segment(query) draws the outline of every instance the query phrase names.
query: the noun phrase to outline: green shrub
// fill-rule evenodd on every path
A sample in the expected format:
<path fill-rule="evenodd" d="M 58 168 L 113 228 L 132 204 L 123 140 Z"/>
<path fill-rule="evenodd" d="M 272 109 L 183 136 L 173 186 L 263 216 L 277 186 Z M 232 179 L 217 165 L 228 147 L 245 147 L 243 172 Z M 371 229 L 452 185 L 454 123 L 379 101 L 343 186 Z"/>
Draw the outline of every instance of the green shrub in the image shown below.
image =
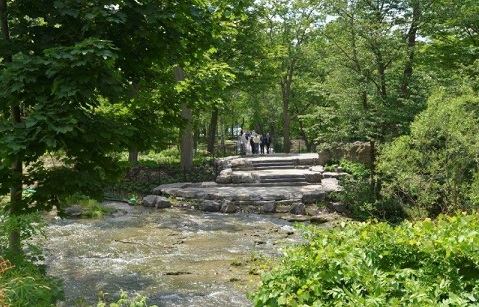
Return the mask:
<path fill-rule="evenodd" d="M 121 290 L 120 294 L 120 298 L 116 302 L 110 303 L 105 302 L 105 300 L 100 300 L 96 306 L 97 307 L 149 307 L 147 306 L 154 307 L 158 307 L 155 305 L 147 305 L 147 302 L 148 298 L 139 294 L 136 295 L 136 297 L 132 298 L 129 297 L 127 292 Z"/>
<path fill-rule="evenodd" d="M 333 229 L 325 229 L 303 226 L 308 243 L 286 249 L 283 257 L 268 271 L 263 273 L 258 289 L 249 295 L 255 306 L 477 306 L 479 301 L 479 254 L 476 249 L 479 245 L 478 214 L 466 215 L 461 214 L 449 217 L 441 215 L 436 222 L 429 219 L 417 223 L 404 222 L 397 226 L 384 223 L 369 222 L 365 223 L 354 222 L 344 223 Z"/>
<path fill-rule="evenodd" d="M 364 220 L 374 218 L 385 221 L 396 223 L 404 220 L 407 216 L 402 207 L 390 200 L 386 200 L 378 198 L 377 187 L 375 182 L 371 182 L 371 171 L 364 164 L 356 163 L 346 160 L 341 160 L 332 165 L 328 164 L 325 169 L 335 171 L 338 165 L 343 171 L 349 174 L 346 176 L 340 177 L 339 181 L 343 189 L 342 191 L 331 193 L 329 197 L 334 201 L 340 201 L 348 206 L 350 217 L 359 220 Z"/>
<path fill-rule="evenodd" d="M 479 139 L 479 100 L 476 94 L 467 93 L 459 97 L 455 97 L 448 93 L 440 92 L 430 98 L 428 102 L 428 108 L 417 117 L 411 126 L 411 134 L 397 139 L 382 149 L 377 169 L 382 181 L 382 192 L 383 197 L 399 204 L 412 216 L 423 218 L 428 216 L 433 217 L 440 213 L 449 213 L 458 210 L 472 210 L 477 208 L 479 204 Z"/>
<path fill-rule="evenodd" d="M 58 301 L 64 300 L 63 285 L 60 279 L 50 277 L 45 275 L 44 268 L 40 267 L 25 259 L 16 258 L 15 266 L 10 266 L 6 269 L 0 269 L 0 306 L 18 307 L 31 306 L 55 306 Z M 1 305 L 2 301 L 6 305 Z"/>
<path fill-rule="evenodd" d="M 109 214 L 113 212 L 113 210 L 105 207 L 98 201 L 89 197 L 85 195 L 79 194 L 75 194 L 66 198 L 63 202 L 65 206 L 70 206 L 76 204 L 83 208 L 87 209 L 86 210 L 83 215 L 88 218 L 100 218 L 105 214 Z"/>

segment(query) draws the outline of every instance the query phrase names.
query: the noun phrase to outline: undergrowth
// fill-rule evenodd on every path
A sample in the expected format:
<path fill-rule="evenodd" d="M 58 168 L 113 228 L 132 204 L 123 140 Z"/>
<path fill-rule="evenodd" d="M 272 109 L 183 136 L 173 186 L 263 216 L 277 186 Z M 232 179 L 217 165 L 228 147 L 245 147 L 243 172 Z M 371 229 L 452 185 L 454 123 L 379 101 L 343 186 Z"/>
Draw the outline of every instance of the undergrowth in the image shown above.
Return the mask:
<path fill-rule="evenodd" d="M 256 306 L 478 306 L 479 298 L 479 255 L 476 250 L 479 243 L 479 233 L 477 229 L 479 218 L 477 213 L 469 215 L 463 213 L 452 216 L 441 216 L 435 221 L 428 219 L 414 223 L 406 221 L 396 226 L 383 222 L 344 222 L 331 229 L 324 229 L 311 226 L 302 226 L 308 243 L 286 248 L 283 257 L 264 271 L 258 289 L 249 295 Z"/>

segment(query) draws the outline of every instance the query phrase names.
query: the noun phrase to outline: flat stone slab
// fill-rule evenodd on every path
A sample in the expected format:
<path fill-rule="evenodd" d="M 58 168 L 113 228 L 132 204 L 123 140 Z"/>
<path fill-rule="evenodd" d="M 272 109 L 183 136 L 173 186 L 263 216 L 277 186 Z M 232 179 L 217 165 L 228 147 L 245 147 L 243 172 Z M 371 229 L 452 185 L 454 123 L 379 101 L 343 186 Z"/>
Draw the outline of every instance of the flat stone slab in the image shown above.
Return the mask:
<path fill-rule="evenodd" d="M 331 192 L 341 190 L 338 180 L 338 176 L 328 175 L 327 178 L 323 178 L 324 167 L 317 165 L 318 154 L 274 154 L 268 155 L 233 156 L 217 160 L 224 167 L 217 179 L 217 182 L 183 183 L 160 185 L 151 192 L 156 195 L 175 197 L 179 199 L 195 201 L 203 210 L 214 211 L 231 212 L 246 210 L 247 206 L 259 207 L 264 212 L 287 212 L 299 214 L 306 210 L 304 206 L 327 201 L 327 195 Z M 258 162 L 267 162 L 272 167 L 255 169 L 252 165 Z M 289 167 L 284 167 L 285 163 L 275 163 L 270 161 L 292 161 Z M 231 170 L 231 166 L 236 166 L 235 170 Z M 275 164 L 279 168 L 274 168 Z"/>
<path fill-rule="evenodd" d="M 328 181 L 327 189 L 321 184 L 313 184 L 297 186 L 247 186 L 231 184 L 225 185 L 207 186 L 209 185 L 200 186 L 193 184 L 189 185 L 184 183 L 178 184 L 175 188 L 173 184 L 161 185 L 154 189 L 153 193 L 157 195 L 172 196 L 176 196 L 191 199 L 203 200 L 205 199 L 216 200 L 249 201 L 276 201 L 294 199 L 302 199 L 303 195 L 307 195 L 310 199 L 313 195 L 317 195 L 322 198 L 323 193 L 341 189 L 336 181 Z"/>

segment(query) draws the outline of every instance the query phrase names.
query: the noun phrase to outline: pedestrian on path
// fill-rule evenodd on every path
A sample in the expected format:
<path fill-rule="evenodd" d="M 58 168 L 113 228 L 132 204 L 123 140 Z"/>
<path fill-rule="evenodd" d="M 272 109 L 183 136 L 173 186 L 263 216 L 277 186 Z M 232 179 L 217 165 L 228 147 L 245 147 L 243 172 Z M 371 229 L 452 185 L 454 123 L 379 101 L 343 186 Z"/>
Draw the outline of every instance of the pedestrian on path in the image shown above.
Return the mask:
<path fill-rule="evenodd" d="M 265 142 L 265 137 L 262 135 L 260 135 L 260 153 L 263 154 L 264 154 Z"/>
<path fill-rule="evenodd" d="M 255 154 L 259 154 L 259 152 L 260 138 L 258 134 L 255 134 L 253 138 L 254 148 Z"/>
<path fill-rule="evenodd" d="M 272 143 L 272 141 L 271 137 L 269 133 L 266 133 L 266 136 L 264 138 L 264 146 L 266 146 L 266 151 L 268 155 L 270 152 L 270 147 Z"/>

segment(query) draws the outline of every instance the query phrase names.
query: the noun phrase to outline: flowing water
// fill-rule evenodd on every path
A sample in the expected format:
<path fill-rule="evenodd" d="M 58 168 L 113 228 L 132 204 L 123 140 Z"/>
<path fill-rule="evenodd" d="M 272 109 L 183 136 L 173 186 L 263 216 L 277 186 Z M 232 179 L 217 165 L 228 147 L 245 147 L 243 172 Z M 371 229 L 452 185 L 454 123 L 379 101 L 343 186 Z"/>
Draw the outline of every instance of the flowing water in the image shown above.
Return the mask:
<path fill-rule="evenodd" d="M 99 293 L 107 293 L 106 300 L 115 301 L 120 290 L 126 291 L 132 295 L 139 293 L 149 297 L 148 304 L 162 306 L 199 306 L 203 307 L 232 306 L 252 306 L 245 294 L 260 281 L 257 273 L 261 262 L 255 260 L 264 257 L 273 257 L 281 253 L 281 247 L 299 241 L 298 236 L 289 222 L 270 215 L 206 213 L 179 209 L 160 210 L 140 207 L 131 207 L 125 204 L 112 202 L 107 205 L 120 209 L 114 215 L 95 220 L 74 220 L 50 218 L 46 231 L 48 238 L 40 242 L 44 249 L 49 274 L 63 279 L 67 301 L 57 306 L 78 306 L 81 300 L 94 304 L 98 301 Z"/>

